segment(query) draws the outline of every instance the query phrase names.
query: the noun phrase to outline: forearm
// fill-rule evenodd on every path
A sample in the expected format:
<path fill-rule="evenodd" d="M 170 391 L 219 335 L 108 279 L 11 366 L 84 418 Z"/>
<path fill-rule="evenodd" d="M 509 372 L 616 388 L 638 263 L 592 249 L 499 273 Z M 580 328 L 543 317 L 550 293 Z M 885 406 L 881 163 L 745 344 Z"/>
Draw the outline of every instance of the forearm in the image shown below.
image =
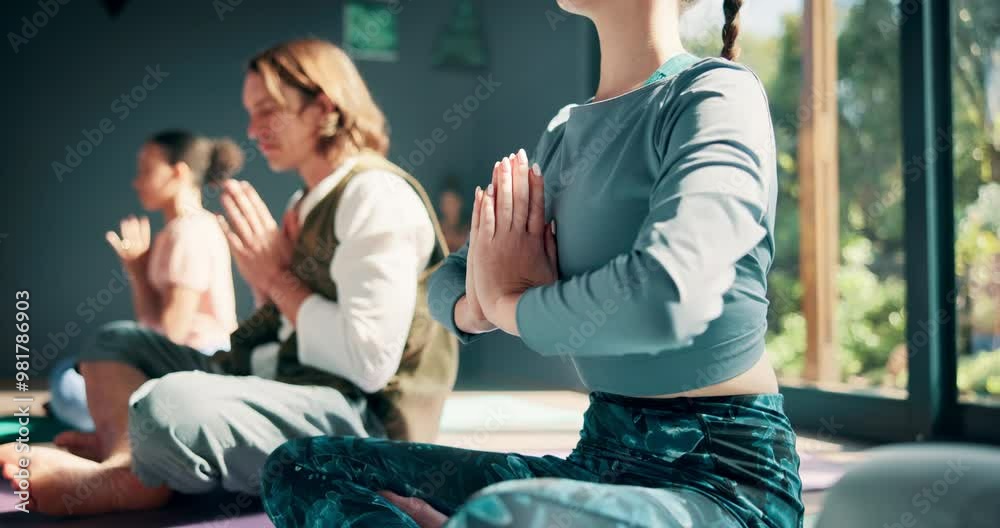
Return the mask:
<path fill-rule="evenodd" d="M 725 294 L 735 281 L 737 262 L 751 251 L 767 234 L 758 221 L 760 208 L 756 204 L 728 195 L 702 194 L 689 196 L 653 210 L 632 251 L 619 255 L 600 268 L 544 286 L 528 290 L 520 297 L 516 313 L 517 328 L 525 342 L 539 353 L 596 356 L 650 353 L 687 344 L 707 329 L 709 324 L 721 314 Z"/>
<path fill-rule="evenodd" d="M 135 266 L 127 266 L 126 269 L 131 287 L 131 294 L 136 320 L 142 323 L 153 326 L 159 326 L 162 319 L 162 303 L 156 291 L 152 286 L 148 278 L 145 267 Z"/>
<path fill-rule="evenodd" d="M 471 312 L 465 302 L 466 285 L 467 245 L 449 255 L 442 266 L 432 275 L 428 283 L 428 303 L 432 317 L 458 338 L 461 343 L 466 344 L 476 340 L 480 335 L 494 329 L 491 324 L 489 328 L 482 327 L 483 322 L 475 322 L 476 318 Z"/>
<path fill-rule="evenodd" d="M 190 334 L 194 318 L 194 310 L 189 310 L 183 311 L 176 308 L 169 308 L 163 312 L 159 325 L 164 335 L 175 342 L 183 342 Z"/>
<path fill-rule="evenodd" d="M 602 268 L 547 285 L 530 289 L 519 296 L 513 310 L 509 304 L 500 307 L 501 316 L 507 318 L 505 324 L 514 328 L 529 347 L 544 355 L 567 354 L 577 356 L 598 356 L 649 353 L 683 344 L 690 337 L 672 316 L 684 312 L 674 280 L 663 268 L 655 269 L 647 258 L 634 254 L 620 256 Z M 693 312 L 698 307 L 686 306 Z M 512 310 L 515 324 L 510 322 Z"/>

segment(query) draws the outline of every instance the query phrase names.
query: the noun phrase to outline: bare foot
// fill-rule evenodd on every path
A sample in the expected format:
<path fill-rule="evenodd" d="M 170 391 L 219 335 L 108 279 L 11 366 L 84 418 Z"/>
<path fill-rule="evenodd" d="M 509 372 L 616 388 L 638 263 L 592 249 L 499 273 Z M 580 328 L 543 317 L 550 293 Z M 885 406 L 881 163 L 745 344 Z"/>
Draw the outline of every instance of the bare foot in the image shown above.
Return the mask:
<path fill-rule="evenodd" d="M 439 528 L 447 522 L 448 518 L 443 514 L 421 499 L 413 497 L 403 497 L 390 491 L 383 490 L 378 493 L 411 517 L 421 528 Z"/>
<path fill-rule="evenodd" d="M 58 447 L 62 448 L 79 457 L 98 462 L 103 460 L 99 442 L 99 436 L 95 433 L 89 433 L 77 431 L 66 431 L 59 434 L 53 439 L 53 443 Z"/>
<path fill-rule="evenodd" d="M 3 477 L 11 480 L 11 486 L 16 491 L 21 490 L 20 481 L 27 480 L 30 494 L 29 509 L 51 515 L 87 515 L 115 511 L 156 509 L 166 503 L 172 493 L 165 487 L 152 489 L 143 486 L 125 463 L 98 463 L 58 449 L 31 446 L 30 451 L 18 453 L 14 443 L 0 446 L 0 461 Z M 28 460 L 27 478 L 23 478 L 19 461 L 23 458 Z"/>

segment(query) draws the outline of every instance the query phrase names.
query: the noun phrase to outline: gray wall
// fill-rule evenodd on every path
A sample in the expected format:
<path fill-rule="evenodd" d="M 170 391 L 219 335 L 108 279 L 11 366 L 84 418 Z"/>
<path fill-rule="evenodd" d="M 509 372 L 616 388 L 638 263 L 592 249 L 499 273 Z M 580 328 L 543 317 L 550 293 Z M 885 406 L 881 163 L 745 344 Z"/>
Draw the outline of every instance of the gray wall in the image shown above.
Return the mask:
<path fill-rule="evenodd" d="M 118 19 L 110 18 L 96 0 L 70 0 L 16 51 L 3 47 L 3 150 L 4 211 L 0 231 L 0 247 L 5 341 L 12 342 L 14 292 L 25 288 L 31 292 L 31 337 L 36 360 L 58 349 L 60 358 L 72 354 L 102 322 L 132 317 L 128 290 L 117 293 L 120 265 L 102 237 L 125 214 L 141 211 L 130 185 L 137 149 L 149 134 L 167 127 L 183 127 L 214 136 L 229 135 L 246 144 L 251 160 L 241 177 L 251 180 L 276 212 L 300 182 L 294 174 L 273 174 L 245 137 L 246 117 L 239 100 L 244 60 L 253 52 L 284 39 L 309 35 L 341 41 L 342 2 L 244 0 L 220 20 L 211 2 L 132 0 Z M 400 61 L 392 63 L 360 62 L 359 67 L 391 124 L 394 161 L 408 156 L 439 127 L 448 137 L 414 172 L 434 196 L 449 172 L 460 174 L 467 193 L 487 179 L 494 160 L 522 146 L 531 150 L 547 120 L 564 104 L 585 99 L 592 93 L 593 34 L 590 24 L 576 17 L 549 20 L 558 10 L 554 0 L 515 0 L 482 2 L 491 64 L 482 74 L 438 71 L 431 67 L 431 43 L 450 16 L 453 0 L 402 0 Z M 462 353 L 461 387 L 508 387 L 575 386 L 575 374 L 563 362 L 542 360 L 514 339 L 491 335 Z M 443 117 L 446 110 L 474 93 L 480 74 L 501 85 L 456 131 Z M 66 147 L 86 140 L 83 131 L 99 129 L 102 122 L 113 127 L 71 173 L 56 177 L 52 162 L 66 162 Z M 41 10 L 37 1 L 2 2 L 3 32 L 21 33 L 24 21 Z M 158 68 L 168 75 L 125 115 L 120 97 L 142 84 L 148 68 Z M 250 290 L 237 278 L 237 305 L 241 317 L 251 310 Z M 12 380 L 14 358 L 0 362 L 3 379 Z M 79 335 L 59 335 L 68 327 Z M 154 229 L 163 221 L 154 215 Z"/>

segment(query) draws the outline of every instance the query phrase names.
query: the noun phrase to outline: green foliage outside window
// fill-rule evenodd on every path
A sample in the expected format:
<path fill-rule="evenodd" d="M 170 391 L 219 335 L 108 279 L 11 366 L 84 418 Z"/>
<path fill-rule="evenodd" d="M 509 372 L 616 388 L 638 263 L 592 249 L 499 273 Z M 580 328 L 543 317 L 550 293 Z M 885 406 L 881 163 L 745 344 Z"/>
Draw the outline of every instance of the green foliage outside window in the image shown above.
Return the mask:
<path fill-rule="evenodd" d="M 897 2 L 890 0 L 839 1 L 838 69 L 840 228 L 841 261 L 838 276 L 837 339 L 842 380 L 857 386 L 906 386 L 905 305 L 903 183 L 920 160 L 902 161 L 902 143 Z M 994 0 L 955 0 L 954 5 L 954 133 L 957 295 L 959 310 L 959 387 L 963 392 L 1000 395 L 1000 350 L 971 353 L 973 333 L 1000 332 L 1000 181 L 1000 4 Z M 802 286 L 799 280 L 799 237 L 797 143 L 802 75 L 801 17 L 797 14 L 784 17 L 780 35 L 764 36 L 742 32 L 743 61 L 756 71 L 767 88 L 777 138 L 779 191 L 775 259 L 769 279 L 769 352 L 782 377 L 800 377 L 803 368 L 807 328 L 801 309 Z M 713 32 L 686 44 L 691 51 L 702 56 L 718 55 L 718 36 Z"/>

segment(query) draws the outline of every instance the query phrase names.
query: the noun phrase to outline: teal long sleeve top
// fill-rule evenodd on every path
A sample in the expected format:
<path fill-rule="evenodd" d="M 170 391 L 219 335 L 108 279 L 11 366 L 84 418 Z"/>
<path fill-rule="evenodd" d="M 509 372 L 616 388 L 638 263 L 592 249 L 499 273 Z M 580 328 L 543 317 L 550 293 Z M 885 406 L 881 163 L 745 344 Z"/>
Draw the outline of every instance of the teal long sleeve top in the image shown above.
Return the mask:
<path fill-rule="evenodd" d="M 517 304 L 517 325 L 525 345 L 545 356 L 561 356 L 573 362 L 588 389 L 633 396 L 646 396 L 680 392 L 716 384 L 748 370 L 763 355 L 767 312 L 766 277 L 774 252 L 773 232 L 777 191 L 774 136 L 766 96 L 758 77 L 741 65 L 721 59 L 696 60 L 687 54 L 670 59 L 646 85 L 615 98 L 564 107 L 547 127 L 531 157 L 540 165 L 545 179 L 546 217 L 556 220 L 560 278 L 556 283 L 528 289 Z M 453 317 L 454 306 L 464 293 L 466 246 L 451 255 L 429 282 L 429 301 L 433 316 L 466 343 L 477 338 L 457 330 Z"/>

